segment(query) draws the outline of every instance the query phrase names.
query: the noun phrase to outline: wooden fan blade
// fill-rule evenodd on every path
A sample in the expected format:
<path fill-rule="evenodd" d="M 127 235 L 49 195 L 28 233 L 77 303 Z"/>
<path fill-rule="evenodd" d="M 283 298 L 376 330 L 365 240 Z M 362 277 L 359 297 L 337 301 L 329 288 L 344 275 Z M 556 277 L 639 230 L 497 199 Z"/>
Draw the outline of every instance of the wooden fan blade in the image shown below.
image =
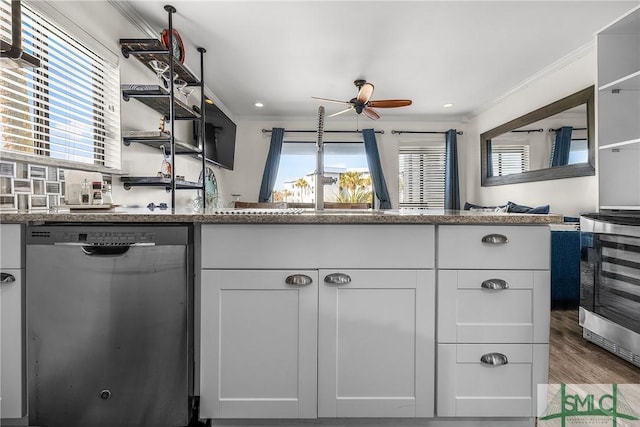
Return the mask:
<path fill-rule="evenodd" d="M 365 83 L 360 89 L 356 98 L 356 99 L 358 103 L 366 104 L 368 102 L 372 95 L 374 90 L 374 85 L 370 83 Z"/>
<path fill-rule="evenodd" d="M 313 96 L 310 98 L 331 102 L 345 104 L 350 104 L 350 102 L 348 101 L 344 101 L 331 99 L 318 97 L 313 97 Z"/>
<path fill-rule="evenodd" d="M 352 106 L 348 108 L 337 112 L 332 114 L 326 117 L 328 118 L 336 116 L 352 110 L 355 108 Z"/>
<path fill-rule="evenodd" d="M 380 118 L 381 117 L 379 113 L 371 108 L 367 107 L 366 106 L 363 110 L 363 113 L 368 117 L 373 120 L 376 120 Z"/>
<path fill-rule="evenodd" d="M 371 107 L 380 108 L 391 108 L 408 106 L 412 104 L 412 100 L 402 99 L 395 99 L 393 100 L 373 100 L 368 102 L 367 106 Z"/>

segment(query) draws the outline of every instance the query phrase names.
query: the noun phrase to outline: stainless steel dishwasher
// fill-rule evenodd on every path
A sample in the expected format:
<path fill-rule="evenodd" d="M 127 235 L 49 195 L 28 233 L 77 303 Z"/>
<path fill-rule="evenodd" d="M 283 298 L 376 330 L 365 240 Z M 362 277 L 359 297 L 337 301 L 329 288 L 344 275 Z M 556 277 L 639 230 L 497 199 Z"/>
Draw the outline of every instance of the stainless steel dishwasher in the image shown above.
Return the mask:
<path fill-rule="evenodd" d="M 185 426 L 189 422 L 193 355 L 192 334 L 192 228 L 185 226 L 40 225 L 26 227 L 26 285 L 28 404 L 29 424 L 45 427 L 96 427 Z"/>

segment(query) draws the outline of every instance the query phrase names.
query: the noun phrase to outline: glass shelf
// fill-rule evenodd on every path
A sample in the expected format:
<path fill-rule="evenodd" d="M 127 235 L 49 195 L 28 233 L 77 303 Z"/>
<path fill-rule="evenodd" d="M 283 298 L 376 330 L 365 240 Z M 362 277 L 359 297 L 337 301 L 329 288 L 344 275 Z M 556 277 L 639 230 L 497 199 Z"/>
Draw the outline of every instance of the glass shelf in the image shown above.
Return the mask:
<path fill-rule="evenodd" d="M 121 50 L 124 57 L 127 58 L 131 55 L 135 57 L 150 69 L 155 72 L 149 64 L 150 61 L 157 60 L 169 64 L 169 50 L 163 46 L 159 40 L 155 39 L 120 39 Z M 173 64 L 174 73 L 181 79 L 186 81 L 189 86 L 200 85 L 200 82 L 188 68 L 174 58 Z"/>

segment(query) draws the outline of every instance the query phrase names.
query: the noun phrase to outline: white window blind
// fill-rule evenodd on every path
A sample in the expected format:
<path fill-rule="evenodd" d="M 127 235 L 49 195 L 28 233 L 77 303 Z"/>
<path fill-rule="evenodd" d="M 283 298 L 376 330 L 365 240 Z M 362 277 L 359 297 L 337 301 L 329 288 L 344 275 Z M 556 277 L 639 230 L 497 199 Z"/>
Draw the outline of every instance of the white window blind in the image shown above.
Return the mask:
<path fill-rule="evenodd" d="M 445 169 L 445 145 L 444 143 L 425 146 L 399 146 L 399 208 L 444 209 Z"/>
<path fill-rule="evenodd" d="M 0 68 L 0 146 L 2 151 L 58 159 L 110 168 L 120 168 L 119 77 L 117 62 L 104 59 L 87 48 L 83 44 L 23 3 L 22 7 L 23 29 L 23 50 L 41 59 L 41 68 Z M 0 36 L 6 41 L 11 42 L 11 1 L 0 0 Z"/>
<path fill-rule="evenodd" d="M 503 176 L 511 174 L 525 172 L 530 170 L 529 159 L 529 145 L 494 145 L 491 147 L 492 161 L 492 176 Z"/>

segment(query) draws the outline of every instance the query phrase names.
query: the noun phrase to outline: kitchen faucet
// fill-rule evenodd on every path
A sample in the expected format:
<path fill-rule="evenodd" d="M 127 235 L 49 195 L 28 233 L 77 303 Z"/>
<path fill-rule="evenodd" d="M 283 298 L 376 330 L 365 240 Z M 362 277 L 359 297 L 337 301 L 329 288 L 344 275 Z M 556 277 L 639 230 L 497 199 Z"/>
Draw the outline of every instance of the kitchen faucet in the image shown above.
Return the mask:
<path fill-rule="evenodd" d="M 318 107 L 318 121 L 317 142 L 316 161 L 315 182 L 315 210 L 319 211 L 324 210 L 324 185 L 333 184 L 337 182 L 337 178 L 333 178 L 324 176 L 324 145 L 323 141 L 324 123 L 324 118 L 325 110 L 323 106 Z"/>

